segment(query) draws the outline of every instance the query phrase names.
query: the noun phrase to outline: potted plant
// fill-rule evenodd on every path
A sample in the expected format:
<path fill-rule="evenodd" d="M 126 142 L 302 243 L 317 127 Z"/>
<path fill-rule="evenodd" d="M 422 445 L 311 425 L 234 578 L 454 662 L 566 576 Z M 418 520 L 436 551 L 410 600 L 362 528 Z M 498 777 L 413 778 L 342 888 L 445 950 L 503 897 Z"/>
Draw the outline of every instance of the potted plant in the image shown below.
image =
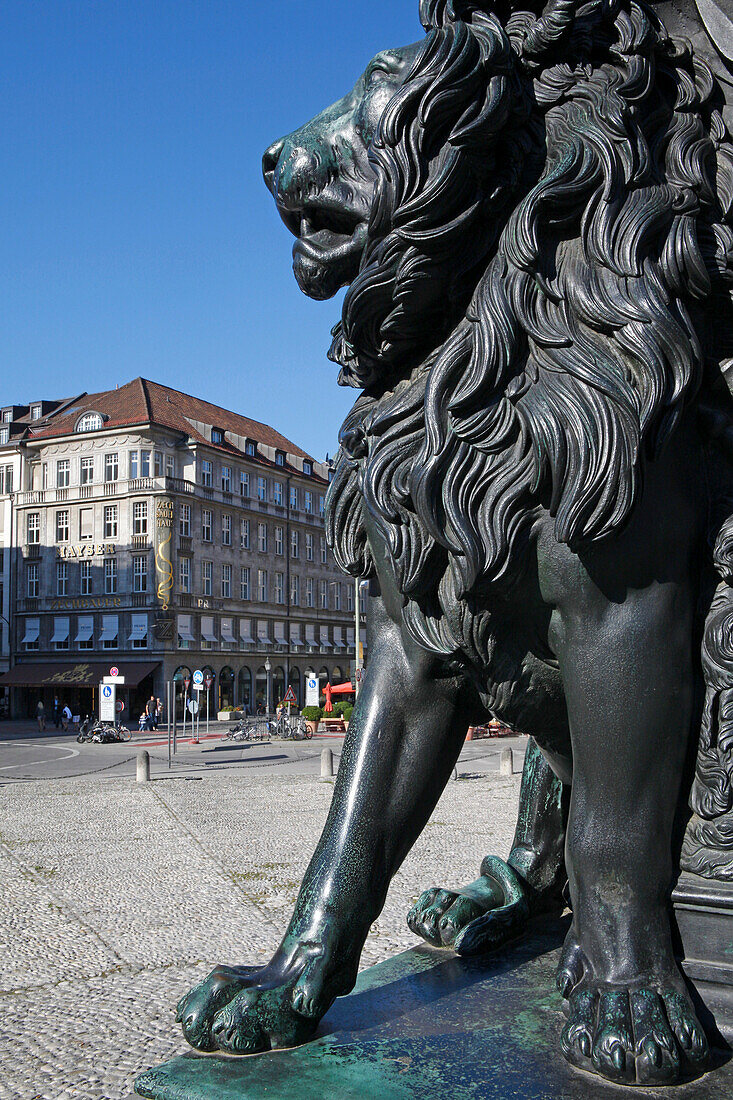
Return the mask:
<path fill-rule="evenodd" d="M 301 716 L 305 719 L 311 733 L 313 734 L 317 733 L 319 723 L 323 713 L 321 707 L 307 706 L 301 710 Z"/>

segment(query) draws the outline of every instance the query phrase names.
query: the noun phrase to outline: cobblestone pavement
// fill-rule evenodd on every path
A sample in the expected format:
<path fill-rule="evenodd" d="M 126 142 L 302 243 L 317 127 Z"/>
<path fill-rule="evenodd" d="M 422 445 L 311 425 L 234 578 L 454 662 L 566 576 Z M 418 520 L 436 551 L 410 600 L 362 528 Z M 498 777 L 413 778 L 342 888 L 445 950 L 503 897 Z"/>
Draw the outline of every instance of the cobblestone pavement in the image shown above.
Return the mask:
<path fill-rule="evenodd" d="M 127 779 L 88 778 L 10 784 L 0 790 L 0 1100 L 124 1100 L 137 1073 L 186 1049 L 172 1011 L 177 999 L 218 961 L 258 963 L 270 956 L 284 931 L 304 871 L 327 814 L 333 785 L 310 778 L 247 773 L 211 773 L 202 778 L 163 779 L 141 787 Z M 520 776 L 475 775 L 449 784 L 431 820 L 394 881 L 386 907 L 369 936 L 362 964 L 367 966 L 416 943 L 406 926 L 405 913 L 420 891 L 431 884 L 459 884 L 474 877 L 483 853 L 507 854 L 513 831 Z"/>

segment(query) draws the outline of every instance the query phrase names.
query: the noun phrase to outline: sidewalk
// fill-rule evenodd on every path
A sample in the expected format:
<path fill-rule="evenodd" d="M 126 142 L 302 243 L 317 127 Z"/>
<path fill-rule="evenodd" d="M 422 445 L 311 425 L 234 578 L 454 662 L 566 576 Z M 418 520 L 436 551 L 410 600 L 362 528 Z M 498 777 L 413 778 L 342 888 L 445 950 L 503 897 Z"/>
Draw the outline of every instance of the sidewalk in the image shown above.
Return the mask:
<path fill-rule="evenodd" d="M 172 1011 L 178 998 L 218 962 L 266 962 L 284 932 L 304 871 L 326 817 L 333 785 L 314 778 L 203 770 L 138 786 L 132 780 L 90 777 L 9 784 L 0 790 L 0 1100 L 128 1100 L 137 1072 L 186 1049 Z M 506 856 L 513 832 L 520 778 L 493 774 L 450 782 L 430 821 L 393 883 L 385 911 L 371 930 L 362 964 L 369 965 L 415 944 L 404 916 L 420 890 L 434 884 L 457 885 L 473 878 L 486 851 Z M 470 760 L 465 770 L 477 774 Z"/>

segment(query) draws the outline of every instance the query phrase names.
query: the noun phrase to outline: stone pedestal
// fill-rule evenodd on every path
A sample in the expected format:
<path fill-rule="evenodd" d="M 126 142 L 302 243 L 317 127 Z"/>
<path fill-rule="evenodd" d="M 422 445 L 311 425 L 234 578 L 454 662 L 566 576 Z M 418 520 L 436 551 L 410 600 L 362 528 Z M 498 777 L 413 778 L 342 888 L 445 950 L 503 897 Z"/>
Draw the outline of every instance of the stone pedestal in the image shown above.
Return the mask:
<path fill-rule="evenodd" d="M 559 1053 L 559 1039 L 564 1020 L 559 995 L 554 992 L 554 973 L 566 924 L 558 922 L 483 960 L 462 960 L 451 953 L 421 946 L 363 972 L 352 995 L 338 1000 L 324 1019 L 317 1037 L 301 1048 L 236 1059 L 188 1053 L 143 1075 L 137 1082 L 137 1095 L 155 1100 L 304 1100 L 448 1100 L 606 1100 L 659 1097 L 670 1100 L 729 1100 L 733 1093 L 733 1065 L 726 1064 L 727 1054 L 716 1052 L 712 1069 L 701 1078 L 670 1089 L 617 1087 L 571 1069 Z"/>
<path fill-rule="evenodd" d="M 693 985 L 700 999 L 696 1006 L 701 1020 L 710 1036 L 722 1043 L 733 1040 L 733 883 L 716 882 L 683 872 L 673 895 L 674 913 L 678 937 L 677 948 L 683 969 Z"/>

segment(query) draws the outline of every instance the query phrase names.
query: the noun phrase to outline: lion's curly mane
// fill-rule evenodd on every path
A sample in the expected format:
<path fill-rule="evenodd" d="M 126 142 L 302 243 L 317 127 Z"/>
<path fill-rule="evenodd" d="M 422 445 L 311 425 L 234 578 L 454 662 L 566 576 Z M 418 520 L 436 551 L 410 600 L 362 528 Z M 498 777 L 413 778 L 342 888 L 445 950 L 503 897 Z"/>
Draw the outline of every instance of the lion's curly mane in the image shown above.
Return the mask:
<path fill-rule="evenodd" d="M 557 0 L 555 22 L 542 28 L 532 12 L 512 13 L 504 22 L 469 3 L 424 0 L 421 10 L 428 37 L 407 79 L 385 112 L 371 151 L 377 180 L 369 241 L 360 273 L 347 294 L 331 354 L 342 364 L 342 382 L 366 386 L 347 419 L 326 513 L 330 540 L 341 568 L 362 577 L 371 573 L 364 509 L 388 543 L 405 600 L 404 620 L 420 643 L 439 653 L 483 662 L 481 590 L 490 583 L 512 583 L 539 504 L 550 510 L 558 539 L 577 549 L 622 527 L 639 495 L 646 460 L 660 451 L 707 376 L 719 377 L 723 338 L 704 330 L 697 304 L 713 295 L 718 303 L 717 334 L 730 327 L 731 203 L 733 196 L 733 151 L 721 111 L 724 102 L 710 69 L 681 42 L 671 40 L 650 7 L 632 0 L 593 0 L 580 8 L 570 0 Z M 564 45 L 563 12 L 573 6 L 573 37 Z"/>

